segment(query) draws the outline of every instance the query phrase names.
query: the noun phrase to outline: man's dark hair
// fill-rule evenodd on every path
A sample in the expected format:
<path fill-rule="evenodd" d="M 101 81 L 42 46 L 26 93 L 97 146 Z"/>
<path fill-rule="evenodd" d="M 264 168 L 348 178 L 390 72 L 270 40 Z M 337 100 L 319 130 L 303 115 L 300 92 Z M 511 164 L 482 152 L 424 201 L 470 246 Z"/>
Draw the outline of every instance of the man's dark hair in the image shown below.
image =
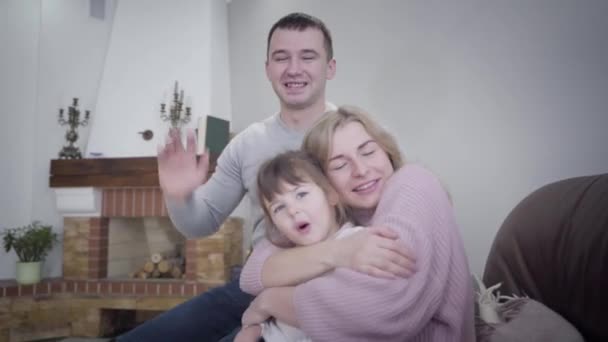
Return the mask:
<path fill-rule="evenodd" d="M 314 28 L 320 30 L 324 37 L 324 45 L 327 55 L 328 62 L 333 58 L 333 47 L 331 34 L 323 22 L 318 18 L 304 13 L 296 12 L 287 15 L 278 20 L 270 29 L 267 40 L 267 56 L 269 52 L 271 38 L 276 29 L 280 29 L 304 31 L 309 28 Z"/>

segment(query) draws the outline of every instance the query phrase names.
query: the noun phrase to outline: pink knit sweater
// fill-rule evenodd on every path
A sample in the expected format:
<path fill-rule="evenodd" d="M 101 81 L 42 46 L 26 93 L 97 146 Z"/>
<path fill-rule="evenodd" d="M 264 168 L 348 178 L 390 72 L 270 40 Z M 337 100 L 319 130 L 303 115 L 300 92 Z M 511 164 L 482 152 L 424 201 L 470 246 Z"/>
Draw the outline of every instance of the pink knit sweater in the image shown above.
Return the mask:
<path fill-rule="evenodd" d="M 472 284 L 465 252 L 451 204 L 444 189 L 434 175 L 420 166 L 408 164 L 396 172 L 387 183 L 381 200 L 369 225 L 392 227 L 399 233 L 400 237 L 417 258 L 418 272 L 408 279 L 389 280 L 376 278 L 344 268 L 340 268 L 297 286 L 294 295 L 294 304 L 297 320 L 301 329 L 316 342 L 334 341 L 463 341 L 467 342 L 475 340 L 473 317 L 474 307 Z M 241 274 L 241 286 L 244 291 L 255 295 L 263 290 L 261 278 L 263 264 L 269 256 L 280 249 L 263 240 L 256 247 Z"/>

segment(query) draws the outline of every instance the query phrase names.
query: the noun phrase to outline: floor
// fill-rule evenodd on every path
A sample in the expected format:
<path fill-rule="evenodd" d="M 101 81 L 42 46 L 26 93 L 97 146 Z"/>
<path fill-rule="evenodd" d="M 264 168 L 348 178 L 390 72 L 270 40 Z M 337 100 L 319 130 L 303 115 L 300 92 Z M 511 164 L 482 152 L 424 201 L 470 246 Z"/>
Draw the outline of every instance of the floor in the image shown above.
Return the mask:
<path fill-rule="evenodd" d="M 53 339 L 49 339 L 37 341 L 38 342 L 107 342 L 111 340 L 108 338 L 87 338 L 69 337 L 71 338 Z"/>
<path fill-rule="evenodd" d="M 61 342 L 106 342 L 111 340 L 108 338 L 80 338 L 70 337 L 72 338 L 68 338 L 61 340 L 59 341 Z"/>

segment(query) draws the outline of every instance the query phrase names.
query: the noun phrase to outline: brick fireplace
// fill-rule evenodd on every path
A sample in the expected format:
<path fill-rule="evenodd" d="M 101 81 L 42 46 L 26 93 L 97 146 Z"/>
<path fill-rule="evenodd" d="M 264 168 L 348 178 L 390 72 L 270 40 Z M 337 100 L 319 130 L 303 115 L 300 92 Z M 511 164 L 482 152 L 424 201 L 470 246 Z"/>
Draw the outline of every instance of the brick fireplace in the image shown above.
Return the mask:
<path fill-rule="evenodd" d="M 106 310 L 164 311 L 212 287 L 223 284 L 231 277 L 232 269 L 242 264 L 242 219 L 233 217 L 226 220 L 218 233 L 203 239 L 184 239 L 185 270 L 181 279 L 135 279 L 128 277 L 108 277 L 108 266 L 112 260 L 110 240 L 110 228 L 112 220 L 160 218 L 168 221 L 162 193 L 159 188 L 155 158 L 120 158 L 108 159 L 52 160 L 50 186 L 56 191 L 58 211 L 64 216 L 63 252 L 63 277 L 59 279 L 47 279 L 37 285 L 19 286 L 13 281 L 0 281 L 0 341 L 13 341 L 60 336 L 99 336 L 110 334 Z"/>
<path fill-rule="evenodd" d="M 122 188 L 105 188 L 101 190 L 101 198 L 100 217 L 74 217 L 67 212 L 64 221 L 64 235 L 63 278 L 73 280 L 92 280 L 108 278 L 108 266 L 110 259 L 110 248 L 109 227 L 112 219 L 123 218 L 135 218 L 168 217 L 162 194 L 159 188 L 137 187 L 124 187 Z M 210 286 L 222 284 L 230 277 L 232 267 L 240 265 L 242 261 L 242 218 L 228 218 L 218 232 L 209 238 L 185 240 L 185 280 Z M 80 201 L 87 195 L 77 194 L 71 188 L 69 194 L 59 191 L 57 196 L 74 196 Z M 71 202 L 65 197 L 62 202 Z"/>
<path fill-rule="evenodd" d="M 164 202 L 163 195 L 158 186 L 156 158 L 118 158 L 116 159 L 57 160 L 51 161 L 51 173 L 50 184 L 57 194 L 57 207 L 64 217 L 64 279 L 77 280 L 93 280 L 104 279 L 108 277 L 109 245 L 109 231 L 111 220 L 130 218 L 166 218 L 168 214 Z M 184 256 L 186 267 L 183 282 L 192 282 L 206 286 L 212 286 L 224 283 L 230 276 L 230 268 L 242 264 L 242 218 L 229 218 L 223 225 L 218 233 L 208 238 L 185 240 Z M 214 157 L 210 173 L 213 171 Z"/>

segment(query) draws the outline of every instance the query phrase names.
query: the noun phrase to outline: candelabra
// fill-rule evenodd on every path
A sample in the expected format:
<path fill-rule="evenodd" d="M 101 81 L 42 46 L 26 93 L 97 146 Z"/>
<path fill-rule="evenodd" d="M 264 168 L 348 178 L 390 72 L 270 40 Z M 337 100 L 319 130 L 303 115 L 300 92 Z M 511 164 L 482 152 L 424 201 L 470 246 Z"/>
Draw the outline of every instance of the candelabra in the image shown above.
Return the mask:
<path fill-rule="evenodd" d="M 167 115 L 165 103 L 161 103 L 161 107 L 160 114 L 162 121 L 171 121 L 171 126 L 175 129 L 179 129 L 180 126 L 189 122 L 191 117 L 191 107 L 185 107 L 185 112 L 183 111 L 184 107 L 184 91 L 182 90 L 178 92 L 178 83 L 176 80 L 173 95 L 173 103 L 169 109 L 169 114 Z"/>
<path fill-rule="evenodd" d="M 65 135 L 65 137 L 69 144 L 63 147 L 59 154 L 59 159 L 81 159 L 82 157 L 81 153 L 78 147 L 73 145 L 78 138 L 77 127 L 80 126 L 86 126 L 90 117 L 90 111 L 85 111 L 85 116 L 84 120 L 80 121 L 80 111 L 78 108 L 78 98 L 73 98 L 73 102 L 72 106 L 69 106 L 68 111 L 67 120 L 64 119 L 64 108 L 59 109 L 58 123 L 62 126 L 68 126 L 68 129 Z"/>

